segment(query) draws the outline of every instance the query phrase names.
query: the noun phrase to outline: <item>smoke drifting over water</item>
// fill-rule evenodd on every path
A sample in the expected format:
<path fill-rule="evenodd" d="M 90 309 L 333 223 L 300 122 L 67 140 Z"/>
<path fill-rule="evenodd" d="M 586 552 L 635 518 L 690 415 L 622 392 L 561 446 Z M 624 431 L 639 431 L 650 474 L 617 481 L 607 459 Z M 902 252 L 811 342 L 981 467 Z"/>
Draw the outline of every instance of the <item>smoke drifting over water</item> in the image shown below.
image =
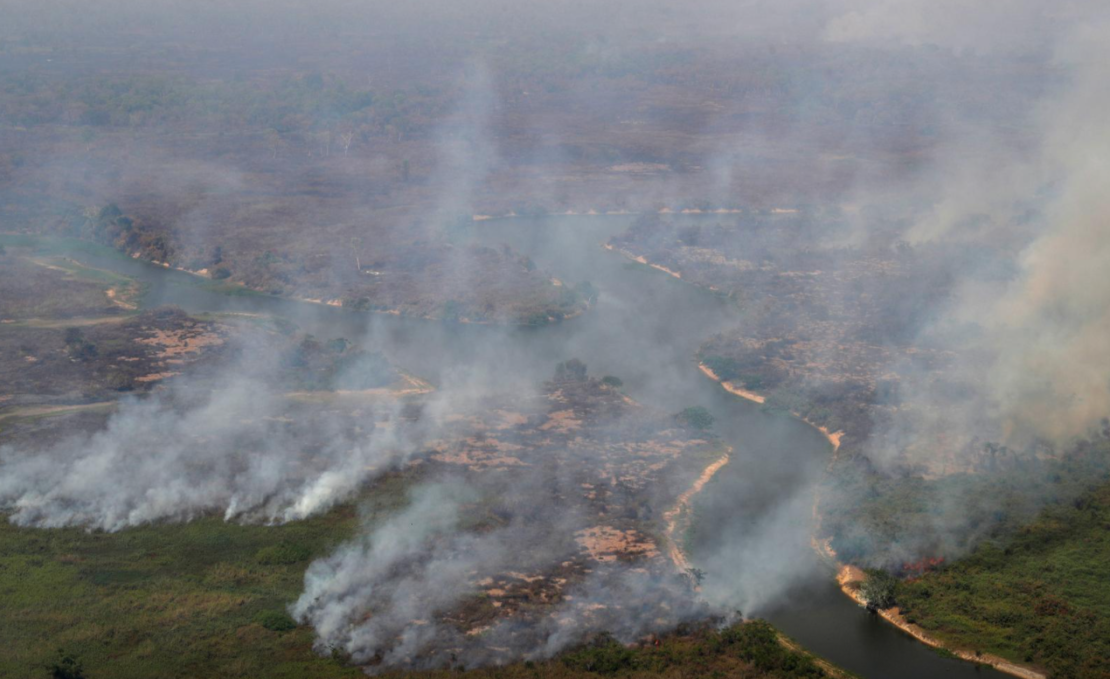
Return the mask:
<path fill-rule="evenodd" d="M 842 46 L 862 50 L 951 50 L 988 61 L 1016 54 L 1039 65 L 1048 53 L 1056 58 L 1021 85 L 1050 96 L 1012 122 L 926 105 L 927 150 L 911 149 L 913 170 L 872 182 L 868 168 L 849 178 L 816 172 L 824 197 L 859 199 L 881 217 L 830 236 L 854 247 L 965 249 L 959 269 L 948 260 L 929 272 L 947 286 L 940 301 L 930 298 L 911 339 L 953 361 L 954 387 L 901 356 L 880 367 L 900 376 L 897 413 L 861 445 L 877 463 L 897 461 L 903 449 L 944 435 L 1019 445 L 1079 436 L 1110 411 L 1110 197 L 1110 134 L 1103 117 L 1110 104 L 1106 11 L 1099 3 L 1068 2 L 1049 11 L 1039 2 L 938 3 L 845 1 L 829 3 L 706 3 L 666 28 L 666 40 L 685 40 L 712 25 L 714 39 L 749 39 L 761 45 Z M 490 614 L 488 627 L 467 633 L 444 619 L 483 596 L 482 581 L 571 562 L 582 549 L 574 537 L 599 521 L 585 502 L 553 498 L 550 489 L 580 488 L 577 468 L 538 464 L 512 478 L 444 472 L 411 490 L 406 508 L 383 520 L 367 523 L 359 537 L 309 566 L 303 595 L 290 607 L 297 620 L 315 628 L 321 653 L 334 649 L 373 667 L 436 667 L 549 657 L 593 632 L 609 631 L 625 642 L 713 613 L 758 610 L 813 576 L 806 524 L 823 464 L 798 473 L 781 493 L 751 510 L 750 524 L 703 556 L 708 579 L 703 601 L 674 569 L 630 563 L 596 563 L 541 612 L 509 619 Z M 509 386 L 535 398 L 535 377 L 571 356 L 553 353 L 541 370 L 517 344 L 522 336 L 513 330 L 456 338 L 429 327 L 432 351 L 468 357 L 469 364 L 444 367 L 441 393 L 429 398 L 419 423 L 404 423 L 401 403 L 376 403 L 364 418 L 313 410 L 311 422 L 298 422 L 283 392 L 262 377 L 266 361 L 257 359 L 199 387 L 184 380 L 151 397 L 124 400 L 100 433 L 78 436 L 36 453 L 0 446 L 0 499 L 15 524 L 32 527 L 76 526 L 113 531 L 160 521 L 186 521 L 215 513 L 229 520 L 277 523 L 299 520 L 353 499 L 380 475 L 421 459 L 454 414 Z M 505 154 L 499 135 L 504 96 L 532 96 L 479 58 L 468 63 L 457 110 L 432 136 L 436 159 L 425 181 L 432 196 L 418 230 L 429 239 L 485 204 L 516 204 L 520 199 L 492 186 L 493 177 L 542 192 L 556 181 L 528 174 L 529 163 L 604 149 L 559 146 L 560 129 L 508 129 L 504 137 L 541 137 L 541 148 Z M 670 178 L 671 167 L 712 168 L 714 206 L 733 206 L 740 178 L 759 174 L 766 150 L 780 145 L 804 153 L 811 139 L 791 137 L 789 124 L 811 123 L 829 137 L 813 110 L 821 87 L 800 77 L 788 87 L 797 109 L 784 112 L 786 132 L 762 128 L 755 104 L 729 115 L 753 117 L 742 147 L 723 151 L 709 143 L 670 159 L 649 148 L 626 166 L 651 169 L 632 189 L 633 208 L 648 213 L 660 197 L 680 201 L 690 185 Z M 615 319 L 604 338 L 638 357 L 640 394 L 666 394 L 676 364 L 668 352 L 694 314 L 683 308 L 626 308 L 627 298 L 603 294 L 601 307 Z M 678 107 L 629 112 L 597 92 L 572 92 L 568 99 L 583 110 L 603 109 L 616 134 L 631 134 L 649 118 L 687 115 Z M 515 509 L 480 531 L 462 524 L 466 511 L 492 497 Z M 446 263 L 451 283 L 467 288 L 480 277 L 458 248 Z M 623 34 L 590 47 L 613 57 L 604 65 L 619 77 Z M 887 151 L 866 129 L 838 130 L 867 148 L 859 156 Z M 747 469 L 789 476 L 796 461 L 759 460 Z M 384 351 L 406 351 L 405 344 L 371 328 L 365 339 Z M 844 286 L 829 298 L 874 298 L 885 291 Z M 710 132 L 730 122 L 698 114 L 689 125 Z M 645 512 L 661 512 L 661 493 L 644 500 Z M 891 305 L 902 310 L 918 302 L 915 290 Z M 558 204 L 565 196 L 528 196 L 533 204 Z M 420 291 L 446 299 L 454 292 L 428 286 Z M 237 187 L 246 185 L 242 174 L 225 167 Z M 562 21 L 574 26 L 578 12 L 567 9 Z M 737 103 L 757 96 L 738 87 Z M 597 435 L 599 439 L 627 434 L 616 428 Z M 358 261 L 353 277 L 373 275 Z M 346 260 L 345 241 L 329 246 Z M 619 17 L 629 3 L 606 5 Z M 888 83 L 905 97 L 906 82 Z"/>

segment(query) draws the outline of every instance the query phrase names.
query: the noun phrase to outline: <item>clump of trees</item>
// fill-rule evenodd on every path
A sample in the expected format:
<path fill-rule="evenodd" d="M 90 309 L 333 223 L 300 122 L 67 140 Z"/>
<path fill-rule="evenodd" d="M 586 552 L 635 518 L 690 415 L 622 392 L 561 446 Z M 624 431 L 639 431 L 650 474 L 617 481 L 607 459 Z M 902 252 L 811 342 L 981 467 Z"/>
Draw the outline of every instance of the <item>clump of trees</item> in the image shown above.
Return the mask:
<path fill-rule="evenodd" d="M 674 415 L 674 419 L 682 426 L 698 430 L 707 430 L 712 426 L 715 420 L 714 416 L 705 408 L 700 406 L 693 406 L 685 409 Z"/>
<path fill-rule="evenodd" d="M 867 608 L 871 611 L 884 610 L 896 605 L 895 593 L 898 585 L 898 579 L 883 569 L 867 569 L 867 579 L 861 584 L 860 593 L 864 597 Z"/>
<path fill-rule="evenodd" d="M 723 381 L 738 383 L 746 389 L 758 389 L 764 386 L 764 381 L 762 377 L 745 371 L 745 365 L 735 358 L 715 355 L 701 357 L 701 362 Z"/>
<path fill-rule="evenodd" d="M 615 389 L 619 389 L 623 387 L 623 382 L 620 378 L 610 375 L 606 375 L 600 379 L 602 384 L 608 387 Z"/>
<path fill-rule="evenodd" d="M 128 216 L 116 203 L 109 203 L 101 208 L 92 207 L 85 209 L 72 225 L 78 235 L 126 252 L 139 251 L 145 258 L 157 261 L 168 262 L 172 260 L 174 254 L 169 237 L 155 224 Z"/>
<path fill-rule="evenodd" d="M 68 352 L 73 360 L 85 362 L 95 359 L 99 353 L 95 344 L 87 340 L 82 330 L 76 326 L 65 329 L 64 340 Z"/>
<path fill-rule="evenodd" d="M 575 358 L 556 365 L 555 375 L 554 379 L 558 382 L 564 382 L 585 381 L 587 378 L 587 367 L 585 363 Z"/>
<path fill-rule="evenodd" d="M 600 634 L 586 644 L 563 655 L 560 660 L 570 670 L 608 675 L 622 675 L 635 672 L 640 676 L 669 676 L 676 671 L 687 672 L 692 667 L 698 667 L 697 676 L 723 676 L 735 673 L 737 660 L 754 668 L 753 677 L 771 676 L 783 678 L 829 676 L 807 655 L 784 647 L 780 642 L 776 629 L 764 621 L 755 620 L 748 622 L 739 622 L 723 628 L 703 626 L 699 630 L 680 625 L 678 632 L 679 637 L 665 640 L 653 647 L 629 648 L 608 634 Z"/>

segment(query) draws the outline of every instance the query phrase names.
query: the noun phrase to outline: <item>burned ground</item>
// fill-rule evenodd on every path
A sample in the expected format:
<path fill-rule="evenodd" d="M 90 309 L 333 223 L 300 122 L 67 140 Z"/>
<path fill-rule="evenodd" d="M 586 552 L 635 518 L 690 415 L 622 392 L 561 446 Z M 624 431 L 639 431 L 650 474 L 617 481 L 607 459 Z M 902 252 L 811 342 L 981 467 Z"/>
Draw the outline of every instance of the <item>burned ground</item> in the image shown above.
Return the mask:
<path fill-rule="evenodd" d="M 461 475 L 480 491 L 480 499 L 465 506 L 461 524 L 480 534 L 507 531 L 515 555 L 491 571 L 476 571 L 469 577 L 473 595 L 442 614 L 441 622 L 463 636 L 448 635 L 420 654 L 420 664 L 439 656 L 444 646 L 464 646 L 468 657 L 497 658 L 510 647 L 519 649 L 530 634 L 540 643 L 551 634 L 550 625 L 568 625 L 573 618 L 575 628 L 603 630 L 629 619 L 671 619 L 692 604 L 693 591 L 680 567 L 669 559 L 664 515 L 707 465 L 721 456 L 722 444 L 710 434 L 678 427 L 672 419 L 629 401 L 619 391 L 592 379 L 565 379 L 547 384 L 542 392 L 530 400 L 490 398 L 448 415 L 437 439 L 429 442 L 424 465 L 428 475 Z M 644 584 L 670 580 L 669 587 L 652 586 L 653 596 L 638 604 L 616 594 L 629 586 L 629 572 Z M 628 616 L 631 605 L 653 607 L 652 615 Z M 599 598 L 588 592 L 599 587 L 609 594 Z"/>

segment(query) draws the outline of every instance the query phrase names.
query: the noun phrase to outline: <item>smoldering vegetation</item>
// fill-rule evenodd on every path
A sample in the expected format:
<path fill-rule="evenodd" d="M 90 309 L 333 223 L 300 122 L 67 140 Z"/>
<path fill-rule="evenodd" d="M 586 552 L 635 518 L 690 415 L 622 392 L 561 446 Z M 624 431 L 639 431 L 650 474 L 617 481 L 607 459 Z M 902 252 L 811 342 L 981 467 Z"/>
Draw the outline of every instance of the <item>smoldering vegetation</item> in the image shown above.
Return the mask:
<path fill-rule="evenodd" d="M 398 376 L 383 358 L 348 347 L 344 339 L 327 350 L 311 337 L 290 338 L 248 327 L 243 333 L 222 332 L 230 340 L 224 356 L 206 361 L 185 378 L 169 379 L 169 386 L 145 396 L 124 396 L 116 412 L 106 417 L 102 429 L 77 434 L 37 450 L 31 441 L 0 447 L 3 469 L 2 496 L 13 523 L 39 527 L 84 526 L 112 531 L 158 521 L 183 521 L 215 512 L 230 520 L 284 522 L 317 513 L 347 499 L 368 480 L 402 465 L 423 436 L 417 427 L 388 427 L 390 421 L 400 421 L 404 402 L 387 397 Z M 350 387 L 379 389 L 386 396 L 345 407 L 314 401 L 312 395 Z M 181 369 L 181 358 L 171 358 L 169 369 Z M 126 357 L 114 357 L 122 366 Z"/>
<path fill-rule="evenodd" d="M 1081 3 L 1067 7 L 1053 22 L 1035 89 L 1012 90 L 1026 102 L 1009 116 L 980 119 L 964 115 L 931 118 L 937 140 L 912 174 L 885 186 L 857 180 L 838 205 L 790 205 L 729 218 L 645 217 L 611 245 L 729 296 L 741 307 L 742 324 L 708 339 L 699 352 L 703 364 L 734 385 L 765 395 L 770 403 L 844 436 L 832 482 L 822 495 L 825 534 L 843 557 L 898 569 L 927 557 L 960 557 L 985 539 L 1002 539 L 1048 505 L 1069 501 L 1107 479 L 1105 423 L 1110 380 L 1096 351 L 1105 323 L 1104 284 L 1087 271 L 1101 270 L 1106 211 L 1087 185 L 1103 181 L 1097 162 L 1105 135 L 1096 119 L 1105 94 L 1100 53 L 1107 17 L 1101 8 Z M 995 55 L 1012 48 L 984 38 L 974 48 Z M 1037 11 L 1014 7 L 1012 19 L 1029 20 Z"/>
<path fill-rule="evenodd" d="M 689 12 L 662 3 L 498 3 L 280 5 L 191 8 L 172 2 L 107 4 L 79 25 L 65 4 L 17 5 L 6 33 L 2 189 L 10 230 L 74 236 L 260 292 L 367 311 L 467 323 L 551 325 L 606 306 L 623 322 L 603 337 L 638 354 L 637 393 L 667 394 L 676 368 L 666 324 L 633 324 L 634 313 L 684 323 L 698 317 L 661 296 L 640 311 L 557 268 L 577 251 L 552 245 L 543 267 L 511 247 L 473 246 L 474 217 L 625 211 L 643 216 L 609 244 L 721 295 L 728 328 L 708 324 L 698 359 L 722 378 L 843 437 L 832 486 L 822 489 L 823 529 L 844 556 L 888 567 L 940 552 L 953 557 L 1105 473 L 1101 418 L 1108 415 L 1104 199 L 1105 11 L 1095 2 L 978 4 L 867 1 L 699 3 Z M 367 521 L 362 536 L 310 566 L 292 614 L 316 630 L 318 652 L 334 651 L 370 668 L 495 664 L 550 655 L 599 631 L 629 642 L 711 613 L 758 610 L 812 576 L 806 524 L 824 464 L 791 475 L 794 459 L 749 467 L 784 482 L 780 492 L 759 494 L 752 480 L 739 530 L 703 545 L 707 604 L 661 554 L 664 540 L 648 539 L 699 465 L 671 464 L 598 478 L 596 452 L 636 438 L 613 392 L 589 406 L 537 410 L 502 430 L 461 431 L 458 413 L 507 405 L 492 395 L 514 389 L 517 402 L 555 397 L 534 378 L 570 355 L 530 356 L 513 330 L 466 336 L 428 329 L 441 389 L 417 404 L 384 397 L 360 404 L 327 400 L 317 392 L 385 389 L 393 351 L 419 354 L 368 323 L 363 352 L 298 335 L 297 361 L 265 344 L 248 344 L 208 374 L 176 376 L 148 396 L 126 398 L 99 430 L 32 448 L 0 447 L 0 499 L 22 527 L 82 526 L 111 531 L 214 514 L 236 521 L 279 523 L 301 519 L 372 491 L 375 480 L 398 468 L 428 470 L 401 512 Z M 618 538 L 621 548 L 598 559 L 581 536 Z M 913 517 L 891 528 L 874 517 L 908 513 L 887 500 L 908 497 Z M 1063 481 L 999 490 L 1017 475 Z M 907 490 L 956 477 L 943 492 Z M 154 76 L 127 64 L 150 55 Z M 597 416 L 580 437 L 571 423 Z"/>

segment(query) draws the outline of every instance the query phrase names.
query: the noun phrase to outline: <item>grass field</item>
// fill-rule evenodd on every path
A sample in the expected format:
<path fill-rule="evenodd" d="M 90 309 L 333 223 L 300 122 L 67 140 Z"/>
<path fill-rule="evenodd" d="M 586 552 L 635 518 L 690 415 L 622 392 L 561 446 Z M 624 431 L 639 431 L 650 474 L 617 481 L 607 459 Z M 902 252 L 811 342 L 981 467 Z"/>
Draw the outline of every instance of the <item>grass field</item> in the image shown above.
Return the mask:
<path fill-rule="evenodd" d="M 1011 660 L 1043 666 L 1054 679 L 1105 679 L 1110 676 L 1110 485 L 1106 485 L 1075 501 L 1048 509 L 1034 522 L 1005 543 L 985 543 L 970 556 L 945 569 L 899 585 L 896 596 L 907 618 L 941 639 L 963 648 L 998 654 Z"/>
<path fill-rule="evenodd" d="M 301 592 L 306 565 L 352 535 L 359 522 L 358 509 L 348 504 L 319 517 L 280 526 L 238 525 L 211 516 L 183 525 L 153 525 L 110 534 L 76 529 L 45 530 L 17 528 L 6 521 L 0 522 L 0 644 L 0 677 L 49 677 L 47 666 L 62 648 L 81 662 L 88 677 L 319 677 L 360 676 L 359 671 L 312 653 L 313 634 L 309 628 L 280 629 L 291 622 L 284 610 Z M 395 478 L 378 485 L 365 497 L 363 509 L 369 520 L 403 502 L 404 478 Z"/>

